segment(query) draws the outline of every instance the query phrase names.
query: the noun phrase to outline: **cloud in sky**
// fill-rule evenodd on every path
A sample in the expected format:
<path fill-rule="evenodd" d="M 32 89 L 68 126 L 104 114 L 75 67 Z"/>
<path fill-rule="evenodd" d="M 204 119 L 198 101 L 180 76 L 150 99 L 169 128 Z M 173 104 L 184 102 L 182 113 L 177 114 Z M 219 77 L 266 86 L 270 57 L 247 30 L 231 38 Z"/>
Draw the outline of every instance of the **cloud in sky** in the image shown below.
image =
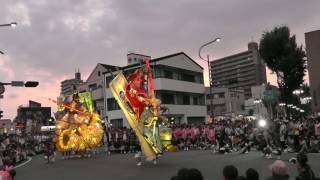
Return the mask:
<path fill-rule="evenodd" d="M 277 25 L 287 24 L 297 36 L 298 43 L 304 44 L 304 32 L 320 29 L 318 21 L 320 14 L 319 7 L 320 1 L 316 0 L 305 1 L 293 0 L 270 1 L 266 0 L 258 1 L 254 0 L 238 1 L 228 0 L 224 1 L 214 0 L 178 0 L 174 1 L 166 0 L 159 1 L 151 0 L 137 0 L 133 1 L 115 0 L 79 0 L 75 1 L 63 0 L 56 1 L 44 0 L 0 0 L 0 23 L 18 21 L 18 27 L 14 29 L 10 28 L 0 28 L 0 50 L 6 53 L 6 56 L 0 55 L 0 81 L 23 80 L 39 80 L 40 86 L 36 88 L 25 89 L 17 88 L 8 88 L 2 103 L 2 107 L 5 111 L 5 117 L 15 117 L 17 105 L 28 103 L 29 99 L 38 100 L 48 105 L 46 99 L 58 96 L 61 80 L 72 77 L 75 69 L 80 68 L 85 78 L 98 62 L 115 65 L 125 65 L 127 52 L 132 51 L 158 57 L 182 51 L 189 55 L 204 66 L 197 56 L 198 47 L 217 36 L 221 36 L 224 40 L 207 48 L 204 53 L 210 53 L 210 57 L 214 59 L 246 50 L 247 43 L 252 39 L 259 41 L 261 34 Z M 17 98 L 11 99 L 9 94 L 19 94 Z M 274 81 L 273 76 L 268 76 L 270 81 Z"/>

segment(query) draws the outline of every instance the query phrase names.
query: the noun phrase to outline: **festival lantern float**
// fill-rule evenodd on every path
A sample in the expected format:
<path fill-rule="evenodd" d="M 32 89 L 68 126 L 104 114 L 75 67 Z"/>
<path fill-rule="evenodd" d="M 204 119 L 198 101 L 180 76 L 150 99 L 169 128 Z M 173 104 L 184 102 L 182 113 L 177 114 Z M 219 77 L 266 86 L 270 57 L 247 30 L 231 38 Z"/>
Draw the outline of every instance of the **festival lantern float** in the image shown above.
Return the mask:
<path fill-rule="evenodd" d="M 146 60 L 146 64 L 131 74 L 126 79 L 121 71 L 111 82 L 109 86 L 113 95 L 124 113 L 129 124 L 134 131 L 140 143 L 142 151 L 146 157 L 146 160 L 150 161 L 156 159 L 158 155 L 162 154 L 165 151 L 174 151 L 177 149 L 171 144 L 172 136 L 171 124 L 166 117 L 162 115 L 167 109 L 161 105 L 161 101 L 155 98 L 152 73 L 150 66 L 150 60 Z"/>
<path fill-rule="evenodd" d="M 49 99 L 58 105 L 58 110 L 56 114 L 55 113 L 56 119 L 56 146 L 58 151 L 63 152 L 69 151 L 84 152 L 88 149 L 93 148 L 100 144 L 103 138 L 104 131 L 101 122 L 100 116 L 94 111 L 93 100 L 91 93 L 86 92 L 82 93 L 75 92 L 72 96 L 66 97 L 57 101 Z"/>

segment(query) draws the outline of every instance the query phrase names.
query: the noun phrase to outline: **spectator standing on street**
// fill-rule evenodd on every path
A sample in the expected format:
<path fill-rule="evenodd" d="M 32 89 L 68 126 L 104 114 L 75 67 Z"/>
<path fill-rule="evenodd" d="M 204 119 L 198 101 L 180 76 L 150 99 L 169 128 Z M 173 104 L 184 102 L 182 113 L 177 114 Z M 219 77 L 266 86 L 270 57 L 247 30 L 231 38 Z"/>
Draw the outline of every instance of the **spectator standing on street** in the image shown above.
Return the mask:
<path fill-rule="evenodd" d="M 189 169 L 183 168 L 179 170 L 177 176 L 172 177 L 171 180 L 203 180 L 203 177 L 201 173 L 198 169 L 193 168 Z"/>
<path fill-rule="evenodd" d="M 315 178 L 314 172 L 312 170 L 308 163 L 308 158 L 306 154 L 302 153 L 301 153 L 297 155 L 297 162 L 296 164 L 299 175 L 296 178 L 296 180 L 314 180 Z"/>
<path fill-rule="evenodd" d="M 276 160 L 270 167 L 270 168 L 272 172 L 272 176 L 270 176 L 270 177 L 266 179 L 268 180 L 289 180 L 289 170 L 287 166 L 284 162 L 280 160 Z"/>
<path fill-rule="evenodd" d="M 255 169 L 251 168 L 250 168 L 245 172 L 246 176 L 246 179 L 249 180 L 259 180 L 259 174 Z"/>
<path fill-rule="evenodd" d="M 223 168 L 223 172 L 224 180 L 237 180 L 238 178 L 238 171 L 236 167 L 232 165 L 228 165 Z"/>

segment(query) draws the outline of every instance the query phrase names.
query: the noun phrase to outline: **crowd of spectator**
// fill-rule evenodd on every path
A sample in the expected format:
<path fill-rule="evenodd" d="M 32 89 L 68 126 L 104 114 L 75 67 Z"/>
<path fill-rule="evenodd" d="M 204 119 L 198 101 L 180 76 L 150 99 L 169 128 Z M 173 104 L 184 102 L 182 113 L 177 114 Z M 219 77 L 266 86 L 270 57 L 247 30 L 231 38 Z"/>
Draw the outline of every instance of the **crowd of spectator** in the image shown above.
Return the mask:
<path fill-rule="evenodd" d="M 273 162 L 270 166 L 270 174 L 267 180 L 287 180 L 291 179 L 300 180 L 320 180 L 315 175 L 312 169 L 308 163 L 308 159 L 307 155 L 303 153 L 299 153 L 296 158 L 292 158 L 291 162 L 296 165 L 296 170 L 298 175 L 295 177 L 290 177 L 289 168 L 285 162 L 281 160 L 277 160 Z M 250 168 L 245 171 L 244 175 L 240 175 L 237 168 L 232 165 L 228 165 L 223 168 L 222 174 L 225 180 L 257 180 L 261 179 L 257 170 L 253 168 Z M 204 178 L 202 174 L 198 169 L 192 168 L 190 169 L 184 168 L 179 170 L 177 174 L 172 177 L 171 180 L 203 180 Z"/>
<path fill-rule="evenodd" d="M 319 152 L 320 146 L 320 121 L 315 119 L 308 119 L 301 121 L 286 120 L 281 118 L 267 121 L 266 126 L 259 126 L 258 120 L 233 120 L 227 119 L 209 124 L 204 124 L 190 125 L 184 124 L 172 126 L 172 138 L 173 144 L 177 146 L 181 150 L 212 150 L 216 152 L 220 152 L 227 153 L 237 151 L 244 153 L 248 153 L 251 149 L 253 147 L 264 152 L 268 156 L 275 150 L 283 152 L 310 152 L 315 153 Z M 105 142 L 109 145 L 108 152 L 125 153 L 136 152 L 139 148 L 139 143 L 134 133 L 131 129 L 125 127 L 121 128 L 115 128 L 111 127 L 106 131 Z"/>
<path fill-rule="evenodd" d="M 180 150 L 187 150 L 191 149 L 193 150 L 212 149 L 217 152 L 222 152 L 226 153 L 234 151 L 239 151 L 246 153 L 250 151 L 251 147 L 254 147 L 259 150 L 263 151 L 268 154 L 266 150 L 270 149 L 270 151 L 277 150 L 283 152 L 294 152 L 315 153 L 319 152 L 320 146 L 320 121 L 315 119 L 307 119 L 303 121 L 290 121 L 283 119 L 275 119 L 270 121 L 266 121 L 266 125 L 264 126 L 259 125 L 259 121 L 251 120 L 234 120 L 236 121 L 228 120 L 220 121 L 210 124 L 204 125 L 173 125 L 173 142 L 178 146 Z"/>
<path fill-rule="evenodd" d="M 139 151 L 140 147 L 140 145 L 133 130 L 125 127 L 121 128 L 108 128 L 107 132 L 106 130 L 106 135 L 104 138 L 104 143 L 107 144 L 108 144 L 108 151 L 112 153 L 133 153 Z"/>
<path fill-rule="evenodd" d="M 0 179 L 4 179 L 9 180 L 13 179 L 16 173 L 13 167 L 25 161 L 26 161 L 28 156 L 33 156 L 44 152 L 45 144 L 50 138 L 49 135 L 20 135 L 12 134 L 10 135 L 4 135 L 0 136 Z"/>

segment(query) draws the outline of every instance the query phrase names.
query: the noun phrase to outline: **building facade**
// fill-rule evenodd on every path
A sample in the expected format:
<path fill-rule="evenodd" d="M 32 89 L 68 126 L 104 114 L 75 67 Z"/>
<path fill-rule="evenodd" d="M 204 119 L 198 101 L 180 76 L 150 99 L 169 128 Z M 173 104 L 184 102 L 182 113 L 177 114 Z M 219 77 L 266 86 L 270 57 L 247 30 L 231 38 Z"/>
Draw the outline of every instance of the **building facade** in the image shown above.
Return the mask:
<path fill-rule="evenodd" d="M 245 103 L 245 109 L 248 115 L 253 115 L 258 119 L 262 118 L 266 118 L 268 117 L 268 113 L 267 109 L 263 103 L 264 94 L 266 90 L 266 86 L 267 85 L 263 84 L 258 86 L 253 86 L 251 87 L 251 91 L 252 97 L 246 100 Z"/>
<path fill-rule="evenodd" d="M 0 135 L 9 134 L 14 134 L 15 132 L 15 126 L 13 122 L 9 119 L 0 119 Z"/>
<path fill-rule="evenodd" d="M 207 115 L 211 115 L 211 111 L 210 107 L 211 103 L 211 99 L 210 99 L 212 96 L 212 100 L 213 116 L 239 115 L 243 115 L 245 112 L 244 105 L 245 99 L 243 90 L 231 90 L 227 88 L 223 87 L 216 87 L 212 88 L 212 94 L 210 97 L 210 88 L 206 86 L 206 99 L 207 111 Z"/>
<path fill-rule="evenodd" d="M 60 95 L 65 96 L 67 96 L 72 95 L 75 90 L 77 90 L 77 87 L 84 82 L 81 79 L 81 73 L 79 71 L 75 73 L 75 78 L 71 79 L 68 79 L 61 82 L 61 90 Z"/>
<path fill-rule="evenodd" d="M 127 55 L 127 65 L 140 64 L 145 62 L 145 60 L 150 59 L 151 59 L 151 56 L 144 55 L 135 53 L 130 53 L 128 54 Z"/>
<path fill-rule="evenodd" d="M 78 85 L 77 89 L 81 92 L 91 92 L 91 93 L 93 97 L 94 105 L 95 109 L 100 116 L 104 119 L 106 116 L 104 109 L 104 93 L 103 89 L 104 85 L 103 77 L 103 73 L 111 72 L 116 71 L 118 67 L 104 64 L 98 63 L 89 76 L 85 82 L 79 85 Z"/>
<path fill-rule="evenodd" d="M 178 53 L 150 60 L 150 64 L 153 71 L 155 93 L 157 98 L 161 99 L 163 105 L 167 107 L 170 111 L 165 115 L 169 118 L 174 119 L 175 123 L 179 124 L 186 123 L 190 124 L 206 122 L 206 112 L 205 99 L 204 95 L 205 91 L 203 79 L 203 68 L 183 52 Z M 105 102 L 106 112 L 109 121 L 114 127 L 128 126 L 128 124 L 124 114 L 119 107 L 109 88 L 109 84 L 117 72 L 109 73 L 104 73 L 105 85 Z M 144 65 L 143 63 L 136 63 L 120 68 L 126 77 L 137 69 Z M 127 58 L 130 58 L 129 54 Z"/>
<path fill-rule="evenodd" d="M 41 127 L 44 126 L 53 125 L 53 119 L 51 116 L 51 107 L 42 107 L 41 104 L 33 101 L 29 101 L 29 104 L 26 106 L 20 106 L 17 110 L 17 116 L 14 121 L 16 124 L 16 130 L 20 132 L 21 133 L 33 134 L 40 133 L 41 131 Z"/>
<path fill-rule="evenodd" d="M 306 50 L 307 54 L 307 60 L 309 77 L 310 87 L 310 92 L 312 99 L 312 108 L 313 112 L 320 112 L 320 70 L 319 72 L 320 66 L 320 30 L 316 30 L 318 31 L 314 31 L 305 33 Z"/>
<path fill-rule="evenodd" d="M 267 82 L 266 77 L 266 68 L 263 61 L 260 56 L 258 50 L 258 44 L 254 42 L 250 42 L 248 45 L 248 50 L 240 53 L 215 60 L 211 62 L 211 69 L 212 79 L 211 79 L 213 86 L 218 87 L 224 87 L 235 90 L 244 90 L 246 100 L 252 96 L 251 91 L 251 86 L 260 85 Z"/>

